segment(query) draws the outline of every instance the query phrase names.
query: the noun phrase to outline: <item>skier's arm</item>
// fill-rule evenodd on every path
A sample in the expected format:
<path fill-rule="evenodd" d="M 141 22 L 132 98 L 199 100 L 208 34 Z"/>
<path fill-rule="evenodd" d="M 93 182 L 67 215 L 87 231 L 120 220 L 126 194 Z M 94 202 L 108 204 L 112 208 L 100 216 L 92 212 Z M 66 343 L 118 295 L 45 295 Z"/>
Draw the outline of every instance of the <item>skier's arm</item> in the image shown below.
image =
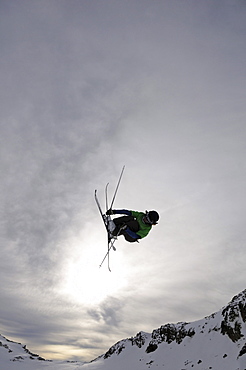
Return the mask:
<path fill-rule="evenodd" d="M 109 214 L 124 214 L 130 216 L 132 215 L 131 211 L 123 209 L 119 210 L 111 210 L 112 213 Z"/>

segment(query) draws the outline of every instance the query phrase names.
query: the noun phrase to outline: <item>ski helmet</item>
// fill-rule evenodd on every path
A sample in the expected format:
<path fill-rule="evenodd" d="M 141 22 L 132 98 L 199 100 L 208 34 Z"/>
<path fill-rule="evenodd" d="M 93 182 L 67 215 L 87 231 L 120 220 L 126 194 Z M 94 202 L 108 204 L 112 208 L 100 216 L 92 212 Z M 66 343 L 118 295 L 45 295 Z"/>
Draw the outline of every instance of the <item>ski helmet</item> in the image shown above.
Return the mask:
<path fill-rule="evenodd" d="M 157 224 L 157 223 L 159 219 L 159 215 L 156 211 L 152 210 L 153 211 L 146 211 L 146 217 L 149 223 L 154 225 Z"/>

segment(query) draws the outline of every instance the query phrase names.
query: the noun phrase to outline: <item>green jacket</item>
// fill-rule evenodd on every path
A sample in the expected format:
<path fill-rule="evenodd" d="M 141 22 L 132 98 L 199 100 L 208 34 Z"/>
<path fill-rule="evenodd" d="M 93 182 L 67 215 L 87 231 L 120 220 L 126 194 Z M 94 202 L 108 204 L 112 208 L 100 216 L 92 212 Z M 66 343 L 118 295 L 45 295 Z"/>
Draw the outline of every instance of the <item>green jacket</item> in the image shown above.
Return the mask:
<path fill-rule="evenodd" d="M 144 223 L 143 220 L 145 213 L 136 211 L 130 211 L 133 217 L 135 217 L 139 224 L 139 230 L 137 232 L 138 235 L 142 238 L 146 237 L 151 229 L 152 227 L 152 225 Z"/>
<path fill-rule="evenodd" d="M 113 210 L 114 214 L 124 214 L 129 216 L 133 216 L 137 221 L 139 225 L 139 229 L 136 233 L 128 229 L 126 231 L 130 236 L 137 239 L 146 237 L 151 229 L 152 227 L 152 225 L 144 223 L 143 219 L 145 215 L 145 213 L 144 212 L 132 211 L 124 209 L 120 210 Z"/>

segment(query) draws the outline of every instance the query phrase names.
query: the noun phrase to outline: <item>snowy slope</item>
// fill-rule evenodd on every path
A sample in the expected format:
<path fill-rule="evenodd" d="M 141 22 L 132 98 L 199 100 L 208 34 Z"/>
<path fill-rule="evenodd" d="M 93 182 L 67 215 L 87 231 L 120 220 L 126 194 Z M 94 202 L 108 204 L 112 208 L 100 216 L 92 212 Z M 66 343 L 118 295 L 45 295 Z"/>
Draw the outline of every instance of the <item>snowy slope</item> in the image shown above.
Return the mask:
<path fill-rule="evenodd" d="M 83 365 L 83 363 L 71 363 L 63 361 L 48 361 L 37 355 L 32 353 L 24 346 L 22 344 L 11 341 L 0 335 L 0 370 L 39 370 L 43 369 L 52 370 L 68 370 L 77 369 L 78 367 Z"/>
<path fill-rule="evenodd" d="M 45 361 L 38 356 L 30 353 L 25 346 L 9 341 L 5 338 L 0 336 L 0 370 L 39 370 L 43 369 L 52 370 L 70 370 L 74 369 L 91 370 L 138 370 L 153 369 L 176 370 L 246 370 L 246 290 L 233 298 L 231 302 L 216 313 L 196 322 L 171 324 L 164 325 L 150 333 L 139 332 L 135 337 L 122 340 L 115 344 L 104 354 L 90 363 L 85 364 L 77 362 L 73 363 L 52 361 Z"/>
<path fill-rule="evenodd" d="M 94 370 L 98 369 L 103 370 L 115 369 L 120 370 L 138 370 L 159 368 L 169 370 L 186 370 L 191 369 L 212 370 L 246 370 L 246 342 L 245 338 L 246 330 L 246 290 L 234 297 L 229 304 L 218 312 L 196 322 L 190 323 L 167 324 L 153 331 L 151 335 L 144 333 L 139 333 L 136 337 L 124 340 L 119 342 L 109 349 L 104 355 L 99 357 L 94 363 L 84 365 L 83 369 Z"/>

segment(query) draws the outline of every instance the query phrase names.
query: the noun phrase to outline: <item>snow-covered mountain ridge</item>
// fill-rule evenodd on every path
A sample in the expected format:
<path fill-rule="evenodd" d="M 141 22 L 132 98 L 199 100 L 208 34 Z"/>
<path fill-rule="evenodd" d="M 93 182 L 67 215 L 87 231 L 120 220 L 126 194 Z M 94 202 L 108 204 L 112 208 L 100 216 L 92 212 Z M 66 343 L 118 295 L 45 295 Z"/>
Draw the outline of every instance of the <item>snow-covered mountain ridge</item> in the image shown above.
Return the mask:
<path fill-rule="evenodd" d="M 71 362 L 46 360 L 38 355 L 33 353 L 27 349 L 25 345 L 12 341 L 1 335 L 0 336 L 0 370 L 39 370 L 43 369 L 54 370 L 71 370 L 76 368 L 76 363 Z M 84 365 L 81 361 L 80 366 Z"/>
<path fill-rule="evenodd" d="M 227 305 L 217 312 L 201 320 L 189 323 L 183 322 L 164 325 L 150 333 L 140 332 L 134 337 L 122 340 L 113 345 L 106 353 L 89 363 L 57 361 L 46 361 L 41 357 L 30 352 L 26 347 L 0 336 L 0 370 L 39 370 L 43 369 L 54 370 L 69 370 L 81 368 L 85 370 L 140 370 L 158 368 L 166 370 L 246 370 L 246 289 L 232 299 Z"/>
<path fill-rule="evenodd" d="M 231 370 L 246 369 L 246 289 L 232 299 L 230 303 L 219 311 L 201 320 L 190 323 L 181 322 L 176 324 L 166 324 L 155 330 L 150 334 L 142 332 L 138 333 L 135 337 L 123 340 L 117 343 L 113 346 L 103 355 L 97 359 L 103 366 L 102 359 L 108 366 L 99 367 L 103 369 L 111 368 L 110 360 L 116 365 L 116 357 L 121 364 L 121 357 L 127 359 L 133 358 L 131 361 L 124 361 L 124 367 L 117 366 L 117 370 L 122 369 L 126 370 L 131 368 L 135 370 L 150 367 L 162 366 L 162 368 L 169 370 L 207 369 L 224 370 Z M 138 357 L 138 363 L 135 361 Z M 142 366 L 138 366 L 140 362 Z"/>
<path fill-rule="evenodd" d="M 20 343 L 17 343 L 8 339 L 1 335 L 0 336 L 0 347 L 7 351 L 1 351 L 1 358 L 5 356 L 3 355 L 7 353 L 12 355 L 9 356 L 10 361 L 16 361 L 23 360 L 27 358 L 34 360 L 35 359 L 43 361 L 45 361 L 45 359 L 36 354 L 34 354 L 27 349 L 25 345 L 24 346 Z"/>

